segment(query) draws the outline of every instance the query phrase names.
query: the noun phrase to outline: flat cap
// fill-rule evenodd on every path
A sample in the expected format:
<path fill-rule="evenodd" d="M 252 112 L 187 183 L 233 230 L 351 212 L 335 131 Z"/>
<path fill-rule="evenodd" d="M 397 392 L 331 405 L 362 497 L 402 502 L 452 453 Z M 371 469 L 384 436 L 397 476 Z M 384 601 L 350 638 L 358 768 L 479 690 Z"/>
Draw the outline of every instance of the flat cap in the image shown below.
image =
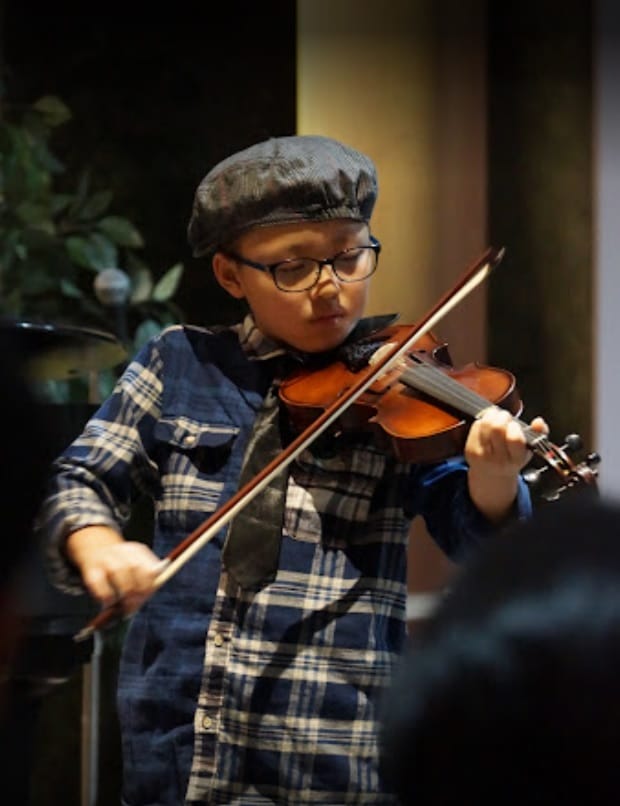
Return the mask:
<path fill-rule="evenodd" d="M 241 233 L 254 227 L 305 221 L 324 221 L 343 218 L 369 222 L 376 199 L 378 187 L 375 165 L 368 156 L 336 140 L 318 135 L 298 135 L 271 138 L 232 155 L 217 164 L 200 183 L 195 194 L 191 218 L 188 227 L 188 238 L 194 257 L 204 256 L 227 244 Z"/>

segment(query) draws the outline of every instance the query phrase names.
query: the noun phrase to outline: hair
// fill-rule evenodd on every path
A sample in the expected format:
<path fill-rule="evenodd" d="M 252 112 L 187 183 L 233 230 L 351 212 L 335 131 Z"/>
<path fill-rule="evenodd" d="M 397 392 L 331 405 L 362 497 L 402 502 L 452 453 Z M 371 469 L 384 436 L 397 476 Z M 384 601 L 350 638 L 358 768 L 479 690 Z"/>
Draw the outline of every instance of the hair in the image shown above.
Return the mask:
<path fill-rule="evenodd" d="M 385 699 L 381 737 L 382 770 L 404 804 L 474 804 L 486 798 L 503 806 L 541 804 L 563 806 L 568 803 L 615 804 L 620 794 L 617 760 L 620 741 L 620 503 L 576 496 L 573 500 L 545 505 L 528 521 L 487 543 L 457 577 L 453 587 L 426 625 L 415 634 Z"/>

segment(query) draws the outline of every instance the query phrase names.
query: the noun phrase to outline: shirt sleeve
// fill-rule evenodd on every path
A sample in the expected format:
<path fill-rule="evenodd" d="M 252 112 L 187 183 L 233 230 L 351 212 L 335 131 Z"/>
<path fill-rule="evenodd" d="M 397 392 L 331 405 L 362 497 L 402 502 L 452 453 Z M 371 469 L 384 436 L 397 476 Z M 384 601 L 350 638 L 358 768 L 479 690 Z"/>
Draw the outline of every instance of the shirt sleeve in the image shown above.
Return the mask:
<path fill-rule="evenodd" d="M 463 458 L 459 457 L 428 466 L 417 465 L 412 469 L 413 490 L 406 512 L 409 517 L 421 515 L 432 538 L 453 561 L 462 561 L 472 549 L 497 532 L 500 527 L 488 521 L 476 507 L 470 497 L 467 482 L 468 465 Z M 519 476 L 517 496 L 509 520 L 530 518 L 532 512 L 532 504 L 529 489 L 523 478 Z"/>
<path fill-rule="evenodd" d="M 68 535 L 78 529 L 92 525 L 106 525 L 121 532 L 129 519 L 132 502 L 137 492 L 147 490 L 150 485 L 156 483 L 156 476 L 149 455 L 149 439 L 160 408 L 161 390 L 161 364 L 157 341 L 153 340 L 140 351 L 119 379 L 112 394 L 89 420 L 83 431 L 54 462 L 50 479 L 38 526 L 45 542 L 49 571 L 53 583 L 66 592 L 83 593 L 83 587 L 77 571 L 68 561 L 64 552 L 64 544 Z"/>

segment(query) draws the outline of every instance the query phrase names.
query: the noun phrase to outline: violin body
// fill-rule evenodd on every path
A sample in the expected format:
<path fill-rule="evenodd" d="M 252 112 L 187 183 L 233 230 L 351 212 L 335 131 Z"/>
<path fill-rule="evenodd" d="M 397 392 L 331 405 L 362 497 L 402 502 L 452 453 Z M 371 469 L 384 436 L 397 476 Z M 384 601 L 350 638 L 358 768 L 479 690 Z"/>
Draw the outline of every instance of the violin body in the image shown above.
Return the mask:
<path fill-rule="evenodd" d="M 401 461 L 424 463 L 439 461 L 462 452 L 472 419 L 460 407 L 459 386 L 483 400 L 482 408 L 491 405 L 501 405 L 517 417 L 523 409 L 514 377 L 509 371 L 473 363 L 457 369 L 453 367 L 447 345 L 438 341 L 430 334 L 424 334 L 399 363 L 381 376 L 351 405 L 341 414 L 333 431 L 371 430 L 377 445 Z M 287 407 L 293 427 L 300 431 L 309 426 L 317 417 L 358 381 L 360 374 L 349 369 L 343 361 L 337 361 L 312 372 L 298 371 L 283 382 L 280 389 L 280 398 Z M 447 382 L 452 394 L 456 393 L 453 405 L 440 401 L 418 387 L 413 379 L 421 368 L 436 381 L 439 372 Z M 387 343 L 398 342 L 404 333 L 409 331 L 408 326 L 391 326 L 376 337 Z"/>

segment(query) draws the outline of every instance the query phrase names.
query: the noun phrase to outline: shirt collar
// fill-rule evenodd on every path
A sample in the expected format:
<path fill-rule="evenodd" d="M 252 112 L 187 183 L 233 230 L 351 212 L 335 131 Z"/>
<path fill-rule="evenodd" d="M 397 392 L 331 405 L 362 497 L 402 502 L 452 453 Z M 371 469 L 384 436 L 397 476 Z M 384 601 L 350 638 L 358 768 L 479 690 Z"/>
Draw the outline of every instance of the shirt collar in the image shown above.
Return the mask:
<path fill-rule="evenodd" d="M 248 357 L 253 360 L 267 360 L 278 356 L 287 355 L 299 363 L 304 364 L 310 356 L 284 347 L 268 337 L 258 328 L 252 314 L 248 313 L 242 321 L 232 327 L 237 333 L 242 348 Z M 380 331 L 398 319 L 398 314 L 388 314 L 361 319 L 339 350 L 346 349 L 346 345 L 371 338 L 373 334 Z"/>
<path fill-rule="evenodd" d="M 257 326 L 252 314 L 247 314 L 243 321 L 232 327 L 237 333 L 242 348 L 250 359 L 265 360 L 282 355 L 286 354 L 287 350 L 265 335 Z"/>

